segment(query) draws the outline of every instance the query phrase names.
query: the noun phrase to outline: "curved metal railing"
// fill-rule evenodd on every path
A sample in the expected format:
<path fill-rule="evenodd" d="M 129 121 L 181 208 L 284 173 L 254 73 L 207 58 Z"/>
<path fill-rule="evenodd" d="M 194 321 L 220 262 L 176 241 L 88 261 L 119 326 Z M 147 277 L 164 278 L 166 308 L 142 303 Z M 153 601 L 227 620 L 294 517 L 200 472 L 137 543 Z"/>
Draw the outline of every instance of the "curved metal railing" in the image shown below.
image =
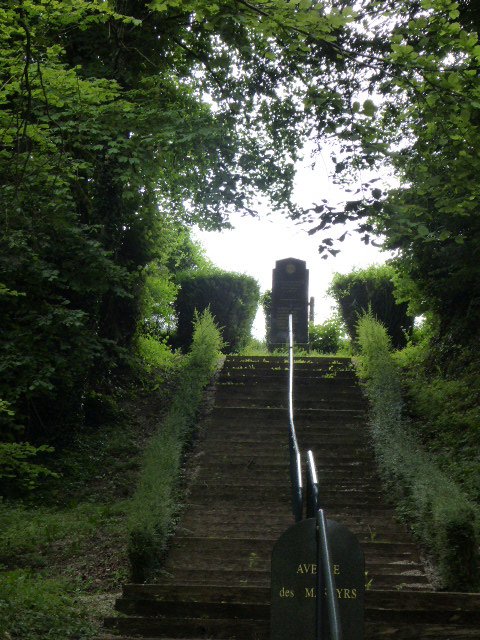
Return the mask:
<path fill-rule="evenodd" d="M 315 462 L 313 454 L 309 449 L 307 456 L 307 471 L 306 512 L 307 518 L 316 518 L 317 588 L 316 609 L 316 627 L 315 636 L 316 640 L 323 638 L 323 618 L 327 618 L 329 623 L 331 640 L 342 640 L 342 634 L 334 575 L 332 571 L 332 559 L 328 541 L 327 522 L 324 510 L 320 506 L 320 491 Z M 293 318 L 291 313 L 289 319 L 289 382 L 288 387 L 290 471 L 292 490 L 292 511 L 296 521 L 301 521 L 303 517 L 303 510 L 304 494 L 302 482 L 302 475 L 301 456 L 298 444 L 294 422 L 293 383 L 294 379 L 293 336 Z M 326 603 L 326 612 L 322 611 Z M 325 598 L 320 595 L 325 593 Z"/>
<path fill-rule="evenodd" d="M 342 640 L 342 634 L 335 580 L 332 569 L 333 563 L 328 539 L 326 515 L 319 502 L 319 487 L 315 463 L 312 451 L 310 449 L 307 454 L 307 475 L 308 479 L 307 490 L 308 499 L 307 508 L 307 517 L 316 517 L 316 522 L 317 582 L 317 594 L 325 594 L 326 612 L 324 612 L 324 600 L 321 596 L 316 598 L 316 639 L 323 638 L 322 621 L 326 614 L 329 623 L 331 640 Z"/>
<path fill-rule="evenodd" d="M 292 490 L 292 512 L 297 522 L 303 519 L 303 491 L 301 461 L 301 457 L 295 430 L 293 408 L 293 368 L 294 364 L 293 357 L 293 318 L 291 313 L 289 316 L 289 380 L 288 393 L 289 415 L 289 440 L 290 462 L 290 474 Z"/>

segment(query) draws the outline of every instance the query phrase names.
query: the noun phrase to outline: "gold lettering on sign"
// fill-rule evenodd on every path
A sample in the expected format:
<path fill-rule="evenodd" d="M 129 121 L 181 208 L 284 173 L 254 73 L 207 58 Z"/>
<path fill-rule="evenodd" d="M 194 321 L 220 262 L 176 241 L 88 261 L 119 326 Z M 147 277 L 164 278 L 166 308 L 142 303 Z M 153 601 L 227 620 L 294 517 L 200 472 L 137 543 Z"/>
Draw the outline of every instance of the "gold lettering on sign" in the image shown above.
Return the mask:
<path fill-rule="evenodd" d="M 355 588 L 351 589 L 343 588 L 337 588 L 336 591 L 337 591 L 337 595 L 339 599 L 356 599 L 357 597 L 357 589 Z"/>
<path fill-rule="evenodd" d="M 297 574 L 308 575 L 308 574 L 312 575 L 316 575 L 317 573 L 317 564 L 312 564 L 304 563 L 299 565 L 298 564 L 297 573 Z"/>
<path fill-rule="evenodd" d="M 287 589 L 284 587 L 283 586 L 279 593 L 280 597 L 283 598 L 290 598 L 294 597 L 294 590 L 288 589 Z"/>
<path fill-rule="evenodd" d="M 357 588 L 337 588 L 336 590 L 338 599 L 357 599 Z M 304 587 L 304 598 L 316 598 L 316 588 L 312 587 L 313 588 Z M 326 595 L 326 588 L 325 593 Z"/>
<path fill-rule="evenodd" d="M 296 573 L 303 575 L 317 575 L 317 564 L 303 563 L 298 565 Z M 340 575 L 340 565 L 335 563 L 332 567 L 334 575 Z"/>

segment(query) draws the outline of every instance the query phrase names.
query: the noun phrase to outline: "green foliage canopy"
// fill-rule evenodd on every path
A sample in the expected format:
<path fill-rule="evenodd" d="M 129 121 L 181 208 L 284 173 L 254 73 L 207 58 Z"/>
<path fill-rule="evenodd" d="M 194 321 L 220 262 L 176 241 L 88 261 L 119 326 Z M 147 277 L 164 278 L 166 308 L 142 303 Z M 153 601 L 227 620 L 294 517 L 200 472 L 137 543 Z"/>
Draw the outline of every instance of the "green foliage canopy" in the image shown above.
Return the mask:
<path fill-rule="evenodd" d="M 361 105 L 358 98 L 351 103 L 351 138 L 336 155 L 337 180 L 346 183 L 355 171 L 366 166 L 388 168 L 398 178 L 400 185 L 385 192 L 378 187 L 378 178 L 372 178 L 340 211 L 321 203 L 314 210 L 312 232 L 329 230 L 336 223 L 354 222 L 365 243 L 369 243 L 375 235 L 383 235 L 385 247 L 397 251 L 397 265 L 416 313 L 434 312 L 439 320 L 439 333 L 450 351 L 455 344 L 477 343 L 479 330 L 480 294 L 478 185 L 480 132 L 480 86 L 478 79 L 480 64 L 480 15 L 475 2 L 446 0 L 424 0 L 414 3 L 407 1 L 378 3 L 364 0 L 357 5 L 363 18 L 363 31 L 358 34 L 354 67 L 362 61 L 360 77 L 365 91 L 371 92 L 371 97 Z M 337 252 L 336 241 L 342 241 L 346 234 L 339 237 L 323 237 L 321 249 L 324 255 Z M 367 119 L 371 126 L 362 125 Z"/>
<path fill-rule="evenodd" d="M 14 408 L 16 418 L 3 413 L 3 431 L 13 437 L 25 425 L 28 435 L 49 436 L 79 419 L 86 391 L 108 385 L 116 368 L 128 363 L 132 341 L 150 296 L 144 294 L 145 278 L 155 278 L 167 324 L 173 289 L 169 284 L 173 253 L 164 239 L 172 236 L 170 227 L 194 222 L 212 228 L 222 227 L 230 210 L 251 212 L 259 193 L 267 193 L 275 207 L 295 212 L 291 200 L 293 164 L 308 128 L 300 105 L 304 70 L 317 69 L 318 78 L 327 68 L 311 58 L 303 30 L 308 29 L 326 44 L 335 41 L 335 31 L 352 18 L 348 9 L 316 12 L 278 0 L 272 13 L 268 5 L 230 2 L 215 4 L 203 1 L 77 0 L 23 0 L 0 9 L 0 152 L 2 229 L 0 261 L 3 330 L 1 352 L 2 397 Z M 328 46 L 322 56 L 332 58 Z"/>
<path fill-rule="evenodd" d="M 441 318 L 441 331 L 453 341 L 468 329 L 472 338 L 478 334 L 479 283 L 478 232 L 479 60 L 478 15 L 471 3 L 451 0 L 328 2 L 317 5 L 276 0 L 210 2 L 206 0 L 67 0 L 21 0 L 0 10 L 0 155 L 2 220 L 0 301 L 5 322 L 2 349 L 3 396 L 15 409 L 17 420 L 33 432 L 48 433 L 81 413 L 84 393 L 109 381 L 116 366 L 126 363 L 142 312 L 145 279 L 151 262 L 162 279 L 172 255 L 162 241 L 172 223 L 222 227 L 230 211 L 253 212 L 260 193 L 268 195 L 273 206 L 297 217 L 301 214 L 291 201 L 294 162 L 306 137 L 336 140 L 335 162 L 338 181 L 347 181 L 352 172 L 388 163 L 400 177 L 401 186 L 385 195 L 372 182 L 340 212 L 320 203 L 312 213 L 313 230 L 326 230 L 334 222 L 356 221 L 366 243 L 373 232 L 386 234 L 386 246 L 398 249 L 402 272 L 414 280 L 418 306 L 432 308 Z M 322 240 L 323 253 L 335 253 L 334 238 Z M 167 301 L 173 288 L 161 292 Z"/>

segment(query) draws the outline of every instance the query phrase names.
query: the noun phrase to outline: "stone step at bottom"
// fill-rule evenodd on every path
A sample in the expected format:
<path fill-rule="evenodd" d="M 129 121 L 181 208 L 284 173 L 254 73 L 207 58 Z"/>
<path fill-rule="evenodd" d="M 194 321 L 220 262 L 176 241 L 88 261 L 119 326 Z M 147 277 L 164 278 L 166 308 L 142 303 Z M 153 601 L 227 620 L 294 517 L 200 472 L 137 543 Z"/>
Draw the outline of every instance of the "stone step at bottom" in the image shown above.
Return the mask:
<path fill-rule="evenodd" d="M 226 602 L 219 598 L 217 602 L 186 599 L 174 599 L 132 598 L 125 597 L 117 599 L 115 606 L 116 610 L 126 615 L 190 618 L 208 618 L 218 619 L 222 618 L 268 620 L 270 616 L 270 606 L 268 602 L 245 603 L 240 601 Z M 392 623 L 406 621 L 410 623 L 451 624 L 464 626 L 475 623 L 480 625 L 480 611 L 457 610 L 447 607 L 438 607 L 428 608 L 415 605 L 411 608 L 401 606 L 405 603 L 397 597 L 398 603 L 391 599 L 391 604 L 387 611 L 369 598 L 367 593 L 365 609 L 365 618 L 367 622 L 375 621 Z"/>
<path fill-rule="evenodd" d="M 134 599 L 172 600 L 172 596 L 177 599 L 193 602 L 214 602 L 218 601 L 229 602 L 244 602 L 270 604 L 270 588 L 266 587 L 246 586 L 195 586 L 184 584 L 175 585 L 154 583 L 127 583 L 123 586 L 122 597 Z M 463 612 L 478 619 L 480 615 L 480 593 L 453 592 L 425 591 L 421 593 L 404 590 L 382 590 L 372 589 L 365 592 L 365 604 L 368 609 L 388 610 L 431 611 L 442 611 Z"/>
<path fill-rule="evenodd" d="M 442 624 L 433 624 L 429 623 L 423 624 L 408 623 L 400 625 L 393 623 L 389 623 L 367 622 L 365 626 L 365 640 L 479 640 L 480 636 L 477 626 L 467 628 L 462 625 Z"/>
<path fill-rule="evenodd" d="M 165 585 L 170 584 L 174 585 L 183 584 L 194 586 L 229 586 L 233 585 L 242 586 L 255 586 L 268 587 L 270 583 L 270 572 L 249 570 L 238 571 L 202 570 L 194 570 L 188 569 L 176 569 L 170 573 L 165 569 L 160 582 Z M 376 575 L 367 567 L 368 572 L 367 579 L 372 581 L 372 586 L 376 589 L 392 589 L 419 590 L 424 591 L 432 588 L 425 575 L 406 575 L 391 573 L 384 575 Z"/>
<path fill-rule="evenodd" d="M 267 620 L 229 619 L 208 619 L 196 618 L 186 619 L 182 617 L 163 619 L 135 616 L 124 618 L 107 618 L 104 625 L 110 629 L 116 629 L 120 632 L 142 637 L 150 637 L 170 635 L 175 638 L 193 638 L 197 636 L 201 638 L 235 638 L 249 640 L 258 640 L 262 638 L 268 638 L 269 632 L 269 624 Z"/>
<path fill-rule="evenodd" d="M 164 638 L 168 636 L 175 638 L 205 638 L 247 640 L 269 640 L 269 622 L 265 620 L 240 620 L 190 618 L 171 618 L 167 619 L 133 616 L 126 618 L 110 618 L 105 621 L 107 627 L 145 638 Z M 407 620 L 383 622 L 367 620 L 365 626 L 365 640 L 478 640 L 479 636 L 478 626 L 468 626 L 445 623 L 426 623 L 410 622 L 405 611 Z"/>

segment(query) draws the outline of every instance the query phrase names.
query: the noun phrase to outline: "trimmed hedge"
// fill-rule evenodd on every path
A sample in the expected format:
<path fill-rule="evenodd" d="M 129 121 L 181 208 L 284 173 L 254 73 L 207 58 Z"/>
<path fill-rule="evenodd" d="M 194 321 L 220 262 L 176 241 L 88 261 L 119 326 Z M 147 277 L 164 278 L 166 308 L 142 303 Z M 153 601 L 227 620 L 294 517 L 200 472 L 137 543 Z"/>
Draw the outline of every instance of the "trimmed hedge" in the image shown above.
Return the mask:
<path fill-rule="evenodd" d="M 184 450 L 191 438 L 199 405 L 203 396 L 203 391 L 217 368 L 222 342 L 219 331 L 208 310 L 194 320 L 193 340 L 190 353 L 186 356 L 180 384 L 174 397 L 168 414 L 157 433 L 152 438 L 146 449 L 137 488 L 130 505 L 129 522 L 130 541 L 128 551 L 133 582 L 141 582 L 148 578 L 158 565 L 163 555 L 168 537 L 171 532 L 173 517 L 178 508 L 178 484 Z"/>
<path fill-rule="evenodd" d="M 367 393 L 371 403 L 371 421 L 374 444 L 382 476 L 404 520 L 410 525 L 420 541 L 430 550 L 436 560 L 443 588 L 451 590 L 471 590 L 478 587 L 479 572 L 478 557 L 478 509 L 466 497 L 457 484 L 449 478 L 437 467 L 428 453 L 422 450 L 409 424 L 402 415 L 403 406 L 399 373 L 391 352 L 391 341 L 384 326 L 369 314 L 365 314 L 358 322 L 358 339 L 361 351 L 358 361 L 360 377 L 365 381 Z"/>
<path fill-rule="evenodd" d="M 207 272 L 185 272 L 179 276 L 178 281 L 180 288 L 175 305 L 178 320 L 175 344 L 185 349 L 191 344 L 195 311 L 200 313 L 209 308 L 217 324 L 220 328 L 226 352 L 230 353 L 242 349 L 248 342 L 252 325 L 258 305 L 260 293 L 257 281 L 252 277 L 242 274 L 215 270 Z"/>
<path fill-rule="evenodd" d="M 352 340 L 357 340 L 357 324 L 360 316 L 370 311 L 378 320 L 384 324 L 391 339 L 394 348 L 401 348 L 405 346 L 413 328 L 413 318 L 407 314 L 408 303 L 397 303 L 394 294 L 394 283 L 395 271 L 391 266 L 383 265 L 381 266 L 374 266 L 361 270 L 356 270 L 349 274 L 335 274 L 329 292 L 339 305 L 343 319 Z"/>

